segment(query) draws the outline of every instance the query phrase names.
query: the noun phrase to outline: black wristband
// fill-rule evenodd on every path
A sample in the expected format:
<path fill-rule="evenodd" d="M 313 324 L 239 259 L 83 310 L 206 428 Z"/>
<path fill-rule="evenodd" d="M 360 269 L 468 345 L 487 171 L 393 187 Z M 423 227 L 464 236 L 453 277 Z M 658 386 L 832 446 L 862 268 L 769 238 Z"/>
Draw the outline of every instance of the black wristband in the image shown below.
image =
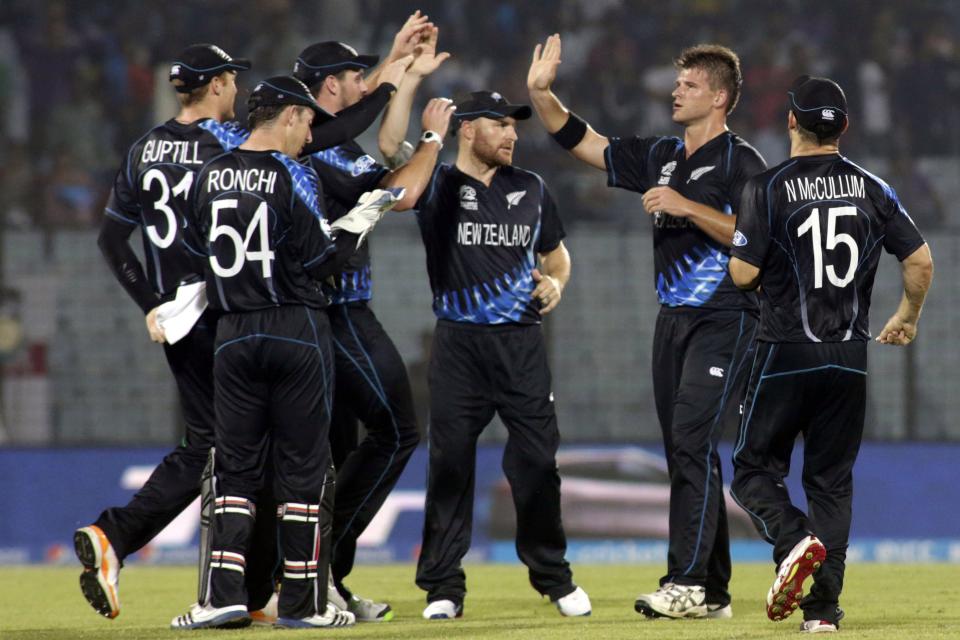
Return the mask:
<path fill-rule="evenodd" d="M 564 148 L 570 150 L 577 146 L 582 140 L 586 134 L 587 130 L 587 123 L 571 111 L 568 119 L 564 125 L 559 130 L 552 134 L 553 139 Z"/>

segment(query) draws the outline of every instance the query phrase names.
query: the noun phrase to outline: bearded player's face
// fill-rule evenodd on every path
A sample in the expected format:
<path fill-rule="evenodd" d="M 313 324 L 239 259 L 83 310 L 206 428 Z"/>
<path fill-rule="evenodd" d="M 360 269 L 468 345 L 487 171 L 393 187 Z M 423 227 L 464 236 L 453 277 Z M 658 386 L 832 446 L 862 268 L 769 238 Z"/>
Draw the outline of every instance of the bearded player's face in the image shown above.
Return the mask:
<path fill-rule="evenodd" d="M 478 118 L 470 122 L 474 132 L 472 147 L 474 154 L 484 163 L 491 166 L 508 166 L 512 164 L 513 152 L 518 138 L 515 127 L 516 119 L 509 117 L 500 119 Z"/>

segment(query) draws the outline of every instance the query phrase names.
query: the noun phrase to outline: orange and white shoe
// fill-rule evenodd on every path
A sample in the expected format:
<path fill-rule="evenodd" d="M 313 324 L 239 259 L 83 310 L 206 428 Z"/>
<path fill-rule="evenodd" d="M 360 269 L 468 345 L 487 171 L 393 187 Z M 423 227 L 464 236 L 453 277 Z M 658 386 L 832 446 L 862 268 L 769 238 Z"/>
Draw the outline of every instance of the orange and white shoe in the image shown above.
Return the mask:
<path fill-rule="evenodd" d="M 817 537 L 811 535 L 806 537 L 795 545 L 786 558 L 780 563 L 777 576 L 767 595 L 766 601 L 768 618 L 774 621 L 780 621 L 791 615 L 798 607 L 803 595 L 803 582 L 819 569 L 826 557 L 826 549 Z"/>
<path fill-rule="evenodd" d="M 103 616 L 112 619 L 118 616 L 120 612 L 118 589 L 118 582 L 120 563 L 113 548 L 104 532 L 95 524 L 75 530 L 74 541 L 75 552 L 84 569 L 80 576 L 80 584 L 83 595 L 93 608 Z"/>
<path fill-rule="evenodd" d="M 250 617 L 254 626 L 272 626 L 277 622 L 278 616 L 278 595 L 275 591 L 265 606 L 261 609 L 249 612 Z"/>

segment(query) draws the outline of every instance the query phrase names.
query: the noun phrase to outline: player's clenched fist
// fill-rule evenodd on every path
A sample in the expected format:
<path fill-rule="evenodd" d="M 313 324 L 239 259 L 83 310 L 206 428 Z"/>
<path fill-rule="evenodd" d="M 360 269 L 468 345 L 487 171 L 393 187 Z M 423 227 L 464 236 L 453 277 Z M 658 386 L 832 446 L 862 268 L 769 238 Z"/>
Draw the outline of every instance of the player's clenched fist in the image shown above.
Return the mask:
<path fill-rule="evenodd" d="M 541 305 L 540 314 L 545 315 L 554 309 L 559 303 L 562 296 L 562 286 L 557 278 L 549 275 L 542 274 L 538 269 L 534 269 L 532 273 L 533 279 L 537 284 L 531 295 L 531 297 L 540 301 Z"/>
<path fill-rule="evenodd" d="M 452 100 L 445 98 L 434 98 L 429 101 L 422 114 L 422 127 L 424 131 L 436 131 L 442 138 L 446 135 L 449 128 L 450 120 L 456 108 Z"/>

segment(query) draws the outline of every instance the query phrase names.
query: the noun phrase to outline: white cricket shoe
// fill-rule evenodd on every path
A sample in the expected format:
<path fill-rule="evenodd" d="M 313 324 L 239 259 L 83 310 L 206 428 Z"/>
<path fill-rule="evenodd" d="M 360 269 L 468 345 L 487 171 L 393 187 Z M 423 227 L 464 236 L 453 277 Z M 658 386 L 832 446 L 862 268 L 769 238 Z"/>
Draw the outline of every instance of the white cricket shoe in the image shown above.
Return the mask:
<path fill-rule="evenodd" d="M 788 555 L 780 564 L 777 576 L 767 595 L 766 608 L 768 618 L 774 621 L 780 621 L 791 615 L 798 607 L 803 595 L 803 582 L 821 566 L 826 557 L 826 549 L 816 536 L 809 535 L 796 544 Z"/>
<path fill-rule="evenodd" d="M 635 603 L 635 611 L 649 618 L 659 617 L 678 618 L 705 618 L 709 614 L 705 600 L 705 590 L 703 586 L 681 585 L 666 583 L 653 593 L 639 595 Z"/>
<path fill-rule="evenodd" d="M 355 615 L 357 622 L 386 622 L 392 620 L 395 614 L 388 603 L 378 602 L 352 594 L 349 601 L 338 591 L 331 577 L 328 583 L 328 600 L 340 609 L 349 611 Z"/>
<path fill-rule="evenodd" d="M 279 617 L 274 626 L 280 628 L 328 628 L 345 627 L 354 626 L 356 619 L 352 612 L 341 610 L 332 603 L 328 602 L 326 609 L 323 615 L 316 614 L 307 618 L 299 619 Z"/>
<path fill-rule="evenodd" d="M 451 600 L 441 599 L 429 603 L 423 612 L 423 618 L 430 620 L 452 619 L 461 617 L 463 613 L 463 609 L 462 605 L 458 605 Z"/>
<path fill-rule="evenodd" d="M 209 628 L 220 628 L 225 629 L 246 627 L 252 623 L 246 605 L 234 605 L 223 607 L 202 606 L 195 602 L 187 613 L 173 618 L 170 625 L 170 629 L 185 630 L 191 630 Z"/>
<path fill-rule="evenodd" d="M 589 616 L 592 610 L 590 600 L 588 595 L 579 585 L 573 592 L 556 600 L 555 603 L 560 613 L 564 616 L 570 617 L 583 616 Z"/>
<path fill-rule="evenodd" d="M 838 631 L 838 625 L 825 620 L 805 620 L 800 626 L 800 633 L 833 633 Z"/>
<path fill-rule="evenodd" d="M 120 609 L 118 586 L 120 563 L 111 544 L 102 529 L 95 525 L 91 525 L 76 530 L 74 534 L 74 545 L 76 555 L 83 565 L 84 569 L 80 576 L 80 584 L 82 592 L 87 601 L 97 612 L 111 620 L 119 615 Z"/>
<path fill-rule="evenodd" d="M 728 619 L 733 617 L 732 608 L 731 604 L 724 605 L 707 603 L 707 613 L 706 617 L 709 619 Z"/>

